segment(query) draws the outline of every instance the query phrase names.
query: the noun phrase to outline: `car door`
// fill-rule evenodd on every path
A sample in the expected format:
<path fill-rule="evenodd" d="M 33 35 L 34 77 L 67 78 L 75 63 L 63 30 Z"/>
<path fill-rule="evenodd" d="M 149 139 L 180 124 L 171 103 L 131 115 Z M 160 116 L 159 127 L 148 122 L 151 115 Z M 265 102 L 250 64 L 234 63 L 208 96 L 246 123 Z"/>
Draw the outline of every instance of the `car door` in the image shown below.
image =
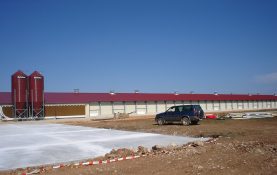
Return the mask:
<path fill-rule="evenodd" d="M 172 114 L 172 121 L 180 121 L 181 119 L 181 112 L 183 108 L 182 106 L 176 106 L 174 112 L 174 114 Z"/>
<path fill-rule="evenodd" d="M 170 122 L 174 121 L 175 111 L 175 107 L 173 107 L 175 106 L 171 107 L 166 111 L 165 120 L 169 122 Z"/>
<path fill-rule="evenodd" d="M 191 116 L 192 114 L 192 109 L 191 105 L 185 105 L 184 107 L 183 105 L 182 113 L 182 117 L 185 116 Z"/>

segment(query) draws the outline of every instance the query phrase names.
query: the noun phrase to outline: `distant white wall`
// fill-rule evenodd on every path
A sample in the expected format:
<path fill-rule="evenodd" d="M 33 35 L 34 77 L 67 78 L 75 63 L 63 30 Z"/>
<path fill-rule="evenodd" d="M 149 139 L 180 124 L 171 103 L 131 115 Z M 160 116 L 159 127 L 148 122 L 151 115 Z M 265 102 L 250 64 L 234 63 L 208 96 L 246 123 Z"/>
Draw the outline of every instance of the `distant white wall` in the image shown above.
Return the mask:
<path fill-rule="evenodd" d="M 150 101 L 146 102 L 147 104 L 147 114 L 156 114 L 157 112 L 157 103 L 154 101 Z"/>
<path fill-rule="evenodd" d="M 199 103 L 201 107 L 204 111 L 207 111 L 207 106 L 206 101 L 200 101 Z"/>
<path fill-rule="evenodd" d="M 183 101 L 177 101 L 176 100 L 175 105 L 183 105 Z"/>
<path fill-rule="evenodd" d="M 207 101 L 207 111 L 213 111 L 213 101 Z"/>
<path fill-rule="evenodd" d="M 125 113 L 125 109 L 124 102 L 113 102 L 113 113 Z"/>
<path fill-rule="evenodd" d="M 220 111 L 221 107 L 220 106 L 220 101 L 213 101 L 213 109 L 211 110 L 216 111 Z"/>
<path fill-rule="evenodd" d="M 172 101 L 166 101 L 166 107 L 167 109 L 171 107 L 171 106 L 175 106 L 174 102 Z"/>
<path fill-rule="evenodd" d="M 137 115 L 157 114 L 166 111 L 170 107 L 175 105 L 192 104 L 199 104 L 205 112 L 233 111 L 242 110 L 268 109 L 277 108 L 277 101 L 140 101 L 136 102 L 94 102 L 87 104 L 85 109 L 87 117 L 108 116 L 112 116 L 116 113 L 131 113 Z"/>
<path fill-rule="evenodd" d="M 219 102 L 220 104 L 220 110 L 222 111 L 226 111 L 226 109 L 227 103 L 225 103 L 221 101 Z"/>
<path fill-rule="evenodd" d="M 101 102 L 101 115 L 113 115 L 113 106 L 111 102 Z"/>
<path fill-rule="evenodd" d="M 136 111 L 135 102 L 125 102 L 126 113 L 135 113 Z"/>
<path fill-rule="evenodd" d="M 147 114 L 147 109 L 146 102 L 137 102 L 136 105 L 136 113 L 139 115 L 143 115 Z"/>
<path fill-rule="evenodd" d="M 158 113 L 162 112 L 166 110 L 166 106 L 164 101 L 158 101 L 157 104 L 157 111 Z"/>

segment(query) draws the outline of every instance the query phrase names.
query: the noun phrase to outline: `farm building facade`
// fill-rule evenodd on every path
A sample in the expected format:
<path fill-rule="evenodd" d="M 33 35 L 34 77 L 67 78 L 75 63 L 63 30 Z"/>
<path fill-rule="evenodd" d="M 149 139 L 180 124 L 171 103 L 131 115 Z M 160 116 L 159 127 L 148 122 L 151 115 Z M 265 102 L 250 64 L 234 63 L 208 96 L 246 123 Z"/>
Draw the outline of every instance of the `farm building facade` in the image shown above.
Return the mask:
<path fill-rule="evenodd" d="M 253 110 L 272 109 L 277 109 L 277 95 L 249 95 L 227 94 L 165 94 L 143 93 L 57 93 L 47 92 L 44 94 L 45 98 L 45 116 L 82 116 L 96 118 L 106 116 L 112 116 L 116 113 L 127 113 L 135 115 L 151 115 L 162 112 L 174 105 L 191 104 L 199 104 L 205 112 L 213 112 Z M 8 116 L 12 116 L 12 109 L 11 92 L 0 92 L 0 104 L 3 108 L 3 112 Z"/>

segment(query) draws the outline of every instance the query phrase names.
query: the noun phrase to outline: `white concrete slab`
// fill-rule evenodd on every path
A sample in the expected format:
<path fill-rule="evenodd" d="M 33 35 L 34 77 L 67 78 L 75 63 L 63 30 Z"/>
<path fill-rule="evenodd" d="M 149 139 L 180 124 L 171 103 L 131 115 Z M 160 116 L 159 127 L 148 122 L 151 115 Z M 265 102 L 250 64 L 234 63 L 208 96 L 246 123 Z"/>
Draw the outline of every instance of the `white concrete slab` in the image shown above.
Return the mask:
<path fill-rule="evenodd" d="M 179 144 L 185 144 L 185 143 L 197 140 L 207 140 L 204 138 L 196 138 L 172 136 L 148 133 L 144 133 L 95 128 L 57 124 L 35 124 L 17 123 L 15 124 L 4 124 L 0 125 L 0 170 L 4 170 L 48 164 L 53 164 L 91 158 L 103 155 L 109 152 L 114 148 L 136 148 L 141 145 L 150 148 L 154 145 L 157 144 L 165 146 L 172 143 Z"/>

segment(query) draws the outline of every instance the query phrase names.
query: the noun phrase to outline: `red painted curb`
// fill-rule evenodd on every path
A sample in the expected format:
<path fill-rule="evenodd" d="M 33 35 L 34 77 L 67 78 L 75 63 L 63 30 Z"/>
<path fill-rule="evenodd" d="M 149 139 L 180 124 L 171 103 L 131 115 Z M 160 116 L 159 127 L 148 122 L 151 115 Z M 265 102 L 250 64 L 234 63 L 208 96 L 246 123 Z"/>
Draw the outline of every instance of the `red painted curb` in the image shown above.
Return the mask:
<path fill-rule="evenodd" d="M 72 165 L 77 166 L 88 166 L 92 165 L 107 164 L 114 162 L 126 160 L 131 160 L 142 157 L 146 157 L 146 155 L 140 155 L 142 156 L 136 155 L 137 156 L 132 155 L 132 156 L 123 157 L 111 159 L 103 160 L 92 161 L 84 162 L 80 162 L 72 164 L 61 164 L 53 166 L 52 165 L 52 169 L 57 169 Z M 31 172 L 29 173 L 23 173 L 20 175 L 30 175 L 34 173 Z"/>

